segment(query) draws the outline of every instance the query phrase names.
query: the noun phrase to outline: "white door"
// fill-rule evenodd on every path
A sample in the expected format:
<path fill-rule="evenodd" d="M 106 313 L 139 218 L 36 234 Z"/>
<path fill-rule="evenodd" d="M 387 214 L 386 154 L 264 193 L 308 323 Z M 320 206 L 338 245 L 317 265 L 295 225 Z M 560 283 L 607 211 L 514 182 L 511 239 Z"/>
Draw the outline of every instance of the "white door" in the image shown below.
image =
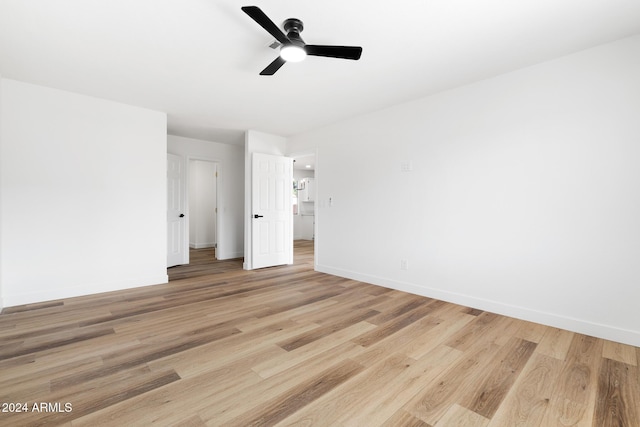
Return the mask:
<path fill-rule="evenodd" d="M 286 157 L 254 153 L 252 159 L 252 268 L 260 268 L 293 263 L 292 211 L 292 159 Z"/>
<path fill-rule="evenodd" d="M 168 153 L 167 159 L 167 267 L 184 264 L 188 264 L 188 245 L 186 232 L 185 207 L 186 202 L 185 197 L 184 182 L 185 178 L 184 163 L 182 157 Z"/>
<path fill-rule="evenodd" d="M 217 192 L 218 166 L 217 163 L 214 163 L 214 171 L 212 177 L 212 184 L 210 189 L 210 193 L 209 197 L 212 205 L 211 214 L 212 237 L 211 241 L 216 248 L 217 246 L 218 239 L 217 220 L 218 220 L 217 216 L 218 212 L 217 201 L 218 197 Z M 216 258 L 218 256 L 216 250 Z"/>

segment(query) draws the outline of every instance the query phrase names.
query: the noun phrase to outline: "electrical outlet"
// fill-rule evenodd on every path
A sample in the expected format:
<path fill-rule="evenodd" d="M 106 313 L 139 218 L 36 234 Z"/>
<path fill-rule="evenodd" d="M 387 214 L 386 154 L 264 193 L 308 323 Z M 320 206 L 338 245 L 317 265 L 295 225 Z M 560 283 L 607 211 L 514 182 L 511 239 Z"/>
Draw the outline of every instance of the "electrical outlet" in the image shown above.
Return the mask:
<path fill-rule="evenodd" d="M 401 163 L 401 171 L 404 172 L 409 172 L 413 170 L 413 166 L 411 161 L 406 161 Z"/>
<path fill-rule="evenodd" d="M 400 262 L 400 269 L 403 270 L 407 270 L 409 269 L 408 260 L 404 259 L 403 258 Z"/>

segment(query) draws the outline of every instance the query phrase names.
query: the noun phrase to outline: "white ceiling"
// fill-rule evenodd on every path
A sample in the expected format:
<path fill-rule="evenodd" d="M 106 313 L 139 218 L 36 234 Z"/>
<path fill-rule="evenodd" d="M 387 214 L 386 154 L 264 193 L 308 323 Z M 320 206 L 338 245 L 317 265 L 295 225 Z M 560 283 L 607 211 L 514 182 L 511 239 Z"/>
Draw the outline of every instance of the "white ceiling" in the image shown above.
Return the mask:
<path fill-rule="evenodd" d="M 299 170 L 315 171 L 315 166 L 316 160 L 315 155 L 303 155 L 305 156 L 294 157 L 294 169 Z"/>
<path fill-rule="evenodd" d="M 330 123 L 534 64 L 610 41 L 640 33 L 640 0 L 411 0 L 383 1 L 359 0 L 255 0 L 240 2 L 233 0 L 0 0 L 0 76 L 168 112 L 169 133 L 227 143 L 241 143 L 246 128 L 286 136 L 320 127 Z M 363 46 L 363 57 L 358 61 L 311 57 L 301 63 L 285 64 L 274 77 L 258 75 L 278 54 L 268 46 L 274 39 L 239 9 L 244 5 L 257 5 L 279 26 L 286 18 L 295 17 L 304 21 L 303 37 L 307 43 Z"/>

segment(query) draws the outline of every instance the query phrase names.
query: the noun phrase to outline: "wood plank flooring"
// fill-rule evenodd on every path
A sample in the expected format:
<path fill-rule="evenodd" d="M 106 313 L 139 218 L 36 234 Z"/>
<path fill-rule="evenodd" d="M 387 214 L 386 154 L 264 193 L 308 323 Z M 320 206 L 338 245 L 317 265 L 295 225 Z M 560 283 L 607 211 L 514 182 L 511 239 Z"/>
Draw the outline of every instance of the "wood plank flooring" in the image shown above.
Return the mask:
<path fill-rule="evenodd" d="M 268 426 L 410 426 L 433 427 L 460 426 L 617 426 L 640 427 L 640 348 L 632 347 L 313 271 L 313 242 L 296 241 L 294 265 L 243 272 L 240 260 L 214 261 L 211 248 L 192 251 L 192 264 L 169 269 L 170 284 L 160 285 L 4 309 L 0 321 L 0 426 Z"/>

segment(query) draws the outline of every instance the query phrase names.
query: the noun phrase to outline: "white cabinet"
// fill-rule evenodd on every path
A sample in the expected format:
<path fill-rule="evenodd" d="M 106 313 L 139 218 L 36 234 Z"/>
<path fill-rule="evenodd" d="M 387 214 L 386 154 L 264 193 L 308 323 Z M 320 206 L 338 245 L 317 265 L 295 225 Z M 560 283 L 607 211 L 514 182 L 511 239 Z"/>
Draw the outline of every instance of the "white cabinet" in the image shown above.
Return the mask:
<path fill-rule="evenodd" d="M 304 202 L 314 202 L 315 188 L 314 178 L 304 178 L 299 181 L 298 190 L 298 195 L 299 201 Z"/>

